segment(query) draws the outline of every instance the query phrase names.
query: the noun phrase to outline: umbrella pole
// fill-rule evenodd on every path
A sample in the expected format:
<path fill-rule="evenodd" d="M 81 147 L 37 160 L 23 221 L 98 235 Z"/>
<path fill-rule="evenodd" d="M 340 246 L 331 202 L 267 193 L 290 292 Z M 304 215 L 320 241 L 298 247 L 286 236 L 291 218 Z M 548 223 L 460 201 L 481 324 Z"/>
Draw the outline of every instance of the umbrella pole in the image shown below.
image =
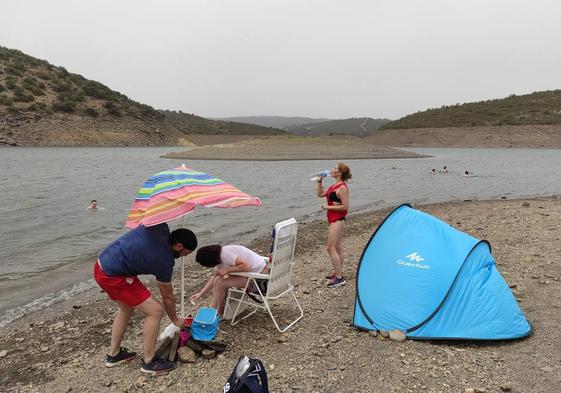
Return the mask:
<path fill-rule="evenodd" d="M 184 266 L 185 256 L 182 256 L 181 261 L 181 318 L 185 318 L 184 299 L 185 291 Z M 181 227 L 183 227 L 184 221 L 184 215 L 182 218 Z"/>

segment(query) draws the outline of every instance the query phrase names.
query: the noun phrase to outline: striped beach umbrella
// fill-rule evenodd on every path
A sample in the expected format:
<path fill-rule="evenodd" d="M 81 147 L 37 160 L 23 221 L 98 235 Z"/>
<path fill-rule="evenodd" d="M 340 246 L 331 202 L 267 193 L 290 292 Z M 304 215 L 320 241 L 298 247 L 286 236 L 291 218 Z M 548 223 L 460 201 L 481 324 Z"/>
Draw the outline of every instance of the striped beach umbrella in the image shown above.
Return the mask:
<path fill-rule="evenodd" d="M 225 181 L 202 172 L 197 171 L 183 165 L 173 170 L 160 172 L 149 178 L 138 192 L 134 201 L 126 223 L 127 227 L 132 229 L 139 225 L 152 226 L 173 220 L 193 211 L 198 206 L 225 208 L 233 208 L 243 206 L 261 206 L 260 199 L 245 193 Z"/>

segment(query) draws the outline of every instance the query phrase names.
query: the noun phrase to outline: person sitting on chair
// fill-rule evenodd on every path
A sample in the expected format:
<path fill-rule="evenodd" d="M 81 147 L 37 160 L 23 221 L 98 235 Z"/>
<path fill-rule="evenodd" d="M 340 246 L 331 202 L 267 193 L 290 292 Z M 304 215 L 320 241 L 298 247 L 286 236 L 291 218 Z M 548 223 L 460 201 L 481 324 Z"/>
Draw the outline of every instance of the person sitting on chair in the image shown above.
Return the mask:
<path fill-rule="evenodd" d="M 195 259 L 200 265 L 209 268 L 215 268 L 215 273 L 201 290 L 191 296 L 191 303 L 203 297 L 212 289 L 213 295 L 211 306 L 217 309 L 218 315 L 223 316 L 227 291 L 231 287 L 245 288 L 248 278 L 234 275 L 230 277 L 230 273 L 241 272 L 266 273 L 268 270 L 267 262 L 257 253 L 241 245 L 230 245 L 222 246 L 218 244 L 201 247 L 197 252 Z"/>

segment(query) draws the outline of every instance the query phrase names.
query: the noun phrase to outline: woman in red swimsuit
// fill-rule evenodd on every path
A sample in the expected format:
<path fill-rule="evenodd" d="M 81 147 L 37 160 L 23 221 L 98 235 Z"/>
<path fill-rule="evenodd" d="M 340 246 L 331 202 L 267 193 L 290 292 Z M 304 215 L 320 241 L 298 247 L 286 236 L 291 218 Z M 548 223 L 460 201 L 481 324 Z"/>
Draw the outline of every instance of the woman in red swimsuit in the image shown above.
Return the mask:
<path fill-rule="evenodd" d="M 327 244 L 327 249 L 334 269 L 334 273 L 326 277 L 329 281 L 328 286 L 333 287 L 337 287 L 346 284 L 342 271 L 343 260 L 342 239 L 342 231 L 349 204 L 349 193 L 347 184 L 347 180 L 351 179 L 352 175 L 348 166 L 343 163 L 338 163 L 336 167 L 331 170 L 331 176 L 335 179 L 335 183 L 324 191 L 322 183 L 322 179 L 318 180 L 317 191 L 318 197 L 326 197 L 328 203 L 323 205 L 322 209 L 327 210 L 327 218 L 329 225 Z"/>

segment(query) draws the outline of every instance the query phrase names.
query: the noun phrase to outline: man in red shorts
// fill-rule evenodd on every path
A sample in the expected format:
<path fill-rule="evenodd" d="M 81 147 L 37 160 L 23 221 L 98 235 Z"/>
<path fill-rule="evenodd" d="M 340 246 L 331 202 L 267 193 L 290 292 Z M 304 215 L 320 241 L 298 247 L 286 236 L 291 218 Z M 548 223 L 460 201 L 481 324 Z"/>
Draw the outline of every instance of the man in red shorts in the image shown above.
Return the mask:
<path fill-rule="evenodd" d="M 165 374 L 174 368 L 174 363 L 154 358 L 156 342 L 163 310 L 164 309 L 172 322 L 180 328 L 185 322 L 177 317 L 175 297 L 173 293 L 172 278 L 175 259 L 189 254 L 197 248 L 197 240 L 195 234 L 190 230 L 183 228 L 170 232 L 166 223 L 150 227 L 139 226 L 119 238 L 102 251 L 94 266 L 94 277 L 98 284 L 117 305 L 118 310 L 112 326 L 111 343 L 106 363 L 106 367 L 113 367 L 133 359 L 137 354 L 120 346 L 132 314 L 136 308 L 145 315 L 143 330 L 144 342 L 144 354 L 141 364 L 141 372 L 153 375 Z M 147 274 L 154 275 L 161 294 L 163 305 L 153 297 L 137 276 Z"/>

